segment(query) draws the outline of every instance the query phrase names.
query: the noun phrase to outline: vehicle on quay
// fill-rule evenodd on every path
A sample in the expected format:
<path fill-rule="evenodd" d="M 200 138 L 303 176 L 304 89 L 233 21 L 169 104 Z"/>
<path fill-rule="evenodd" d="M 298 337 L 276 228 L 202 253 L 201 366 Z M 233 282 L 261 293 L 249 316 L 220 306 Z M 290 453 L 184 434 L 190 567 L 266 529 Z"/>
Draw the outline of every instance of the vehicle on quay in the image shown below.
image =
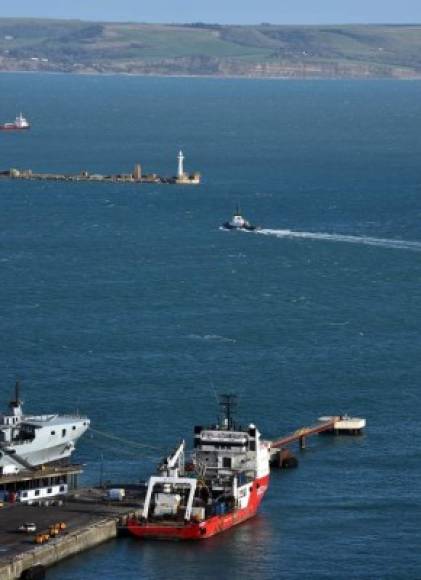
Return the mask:
<path fill-rule="evenodd" d="M 37 527 L 35 523 L 31 522 L 27 522 L 19 526 L 18 531 L 22 533 L 34 533 L 37 531 Z"/>

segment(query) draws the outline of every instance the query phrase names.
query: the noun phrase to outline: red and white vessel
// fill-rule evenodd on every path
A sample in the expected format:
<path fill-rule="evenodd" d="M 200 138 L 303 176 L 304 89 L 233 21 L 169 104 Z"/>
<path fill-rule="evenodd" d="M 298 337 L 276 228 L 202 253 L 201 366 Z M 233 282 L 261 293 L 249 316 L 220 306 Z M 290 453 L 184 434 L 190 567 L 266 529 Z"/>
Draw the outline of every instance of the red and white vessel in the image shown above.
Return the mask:
<path fill-rule="evenodd" d="M 241 523 L 255 515 L 269 485 L 269 450 L 267 442 L 263 441 L 257 428 L 252 423 L 245 429 L 235 424 L 231 415 L 233 395 L 223 395 L 221 404 L 226 412 L 220 424 L 207 428 L 195 426 L 194 439 L 195 450 L 192 456 L 192 462 L 185 464 L 185 445 L 184 440 L 175 452 L 165 460 L 160 468 L 161 474 L 149 479 L 142 517 L 129 520 L 127 526 L 129 533 L 140 539 L 198 540 L 208 538 Z"/>
<path fill-rule="evenodd" d="M 30 128 L 30 124 L 26 118 L 20 113 L 16 118 L 14 122 L 0 124 L 0 130 L 11 131 L 13 131 L 26 130 Z"/>

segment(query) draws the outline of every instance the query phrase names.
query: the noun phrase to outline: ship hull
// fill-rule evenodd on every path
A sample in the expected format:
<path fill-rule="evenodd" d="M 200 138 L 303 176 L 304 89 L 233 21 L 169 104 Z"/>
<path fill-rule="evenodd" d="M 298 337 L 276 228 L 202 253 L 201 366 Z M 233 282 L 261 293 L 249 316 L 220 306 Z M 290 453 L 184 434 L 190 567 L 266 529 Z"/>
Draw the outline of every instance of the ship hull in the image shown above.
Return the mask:
<path fill-rule="evenodd" d="M 228 222 L 222 223 L 222 227 L 227 230 L 237 230 L 252 231 L 256 231 L 258 228 L 258 226 L 250 225 L 237 226 L 233 225 Z"/>
<path fill-rule="evenodd" d="M 11 452 L 16 451 L 20 457 L 29 463 L 33 466 L 41 465 L 68 458 L 74 450 L 74 445 L 71 441 L 66 443 L 47 447 L 48 448 L 35 449 L 31 449 L 29 445 L 24 447 L 28 448 L 25 450 L 13 447 Z M 13 459 L 13 455 L 9 456 L 5 455 L 4 458 L 0 465 L 16 465 L 16 463 Z"/>
<path fill-rule="evenodd" d="M 192 522 L 183 523 L 175 522 L 140 522 L 136 520 L 129 520 L 127 527 L 130 534 L 135 537 L 143 540 L 150 539 L 173 540 L 203 540 L 225 531 L 251 518 L 255 515 L 266 492 L 269 484 L 269 475 L 253 481 L 248 504 L 245 508 L 235 510 L 225 514 L 212 516 L 198 523 Z"/>
<path fill-rule="evenodd" d="M 37 417 L 27 415 L 26 420 L 37 425 L 34 439 L 30 441 L 3 443 L 0 455 L 0 473 L 6 474 L 17 473 L 26 469 L 21 460 L 28 463 L 33 467 L 66 459 L 71 456 L 75 448 L 76 441 L 85 433 L 89 426 L 89 420 L 77 417 L 64 418 L 53 416 L 46 416 L 44 420 L 36 421 Z"/>
<path fill-rule="evenodd" d="M 30 129 L 30 126 L 26 127 L 11 126 L 7 126 L 3 125 L 2 127 L 0 124 L 0 131 L 25 131 Z"/>

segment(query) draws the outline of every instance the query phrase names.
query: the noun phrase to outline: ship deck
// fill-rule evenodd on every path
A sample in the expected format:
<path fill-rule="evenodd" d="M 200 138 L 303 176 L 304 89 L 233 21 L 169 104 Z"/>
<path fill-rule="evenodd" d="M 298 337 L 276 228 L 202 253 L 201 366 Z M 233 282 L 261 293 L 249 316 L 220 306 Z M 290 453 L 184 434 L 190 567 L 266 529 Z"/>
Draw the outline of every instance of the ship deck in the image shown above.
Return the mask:
<path fill-rule="evenodd" d="M 83 469 L 82 465 L 75 464 L 73 465 L 62 466 L 58 465 L 44 466 L 43 467 L 31 470 L 26 470 L 22 471 L 17 474 L 5 475 L 0 475 L 0 487 L 4 485 L 9 485 L 15 483 L 20 483 L 35 480 L 51 477 L 58 477 L 63 476 L 78 475 L 82 473 Z"/>
<path fill-rule="evenodd" d="M 142 523 L 141 526 L 146 528 L 167 527 L 184 527 L 184 520 L 154 520 L 152 519 L 145 523 Z"/>

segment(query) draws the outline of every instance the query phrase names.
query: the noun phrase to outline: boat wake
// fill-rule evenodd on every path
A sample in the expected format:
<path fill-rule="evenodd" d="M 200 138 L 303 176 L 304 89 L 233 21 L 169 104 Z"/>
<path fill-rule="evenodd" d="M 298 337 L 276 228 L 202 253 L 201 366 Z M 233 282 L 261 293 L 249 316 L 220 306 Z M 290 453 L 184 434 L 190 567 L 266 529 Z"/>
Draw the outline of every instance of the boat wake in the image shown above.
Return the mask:
<path fill-rule="evenodd" d="M 236 341 L 235 339 L 218 335 L 210 334 L 204 335 L 190 334 L 186 337 L 193 340 L 195 340 L 216 341 L 217 342 L 230 342 L 235 343 Z"/>
<path fill-rule="evenodd" d="M 274 236 L 280 238 L 294 238 L 347 243 L 367 245 L 396 249 L 417 251 L 421 251 L 421 242 L 415 241 L 410 241 L 395 239 L 348 235 L 298 231 L 286 229 L 260 229 L 255 233 L 270 236 Z"/>

